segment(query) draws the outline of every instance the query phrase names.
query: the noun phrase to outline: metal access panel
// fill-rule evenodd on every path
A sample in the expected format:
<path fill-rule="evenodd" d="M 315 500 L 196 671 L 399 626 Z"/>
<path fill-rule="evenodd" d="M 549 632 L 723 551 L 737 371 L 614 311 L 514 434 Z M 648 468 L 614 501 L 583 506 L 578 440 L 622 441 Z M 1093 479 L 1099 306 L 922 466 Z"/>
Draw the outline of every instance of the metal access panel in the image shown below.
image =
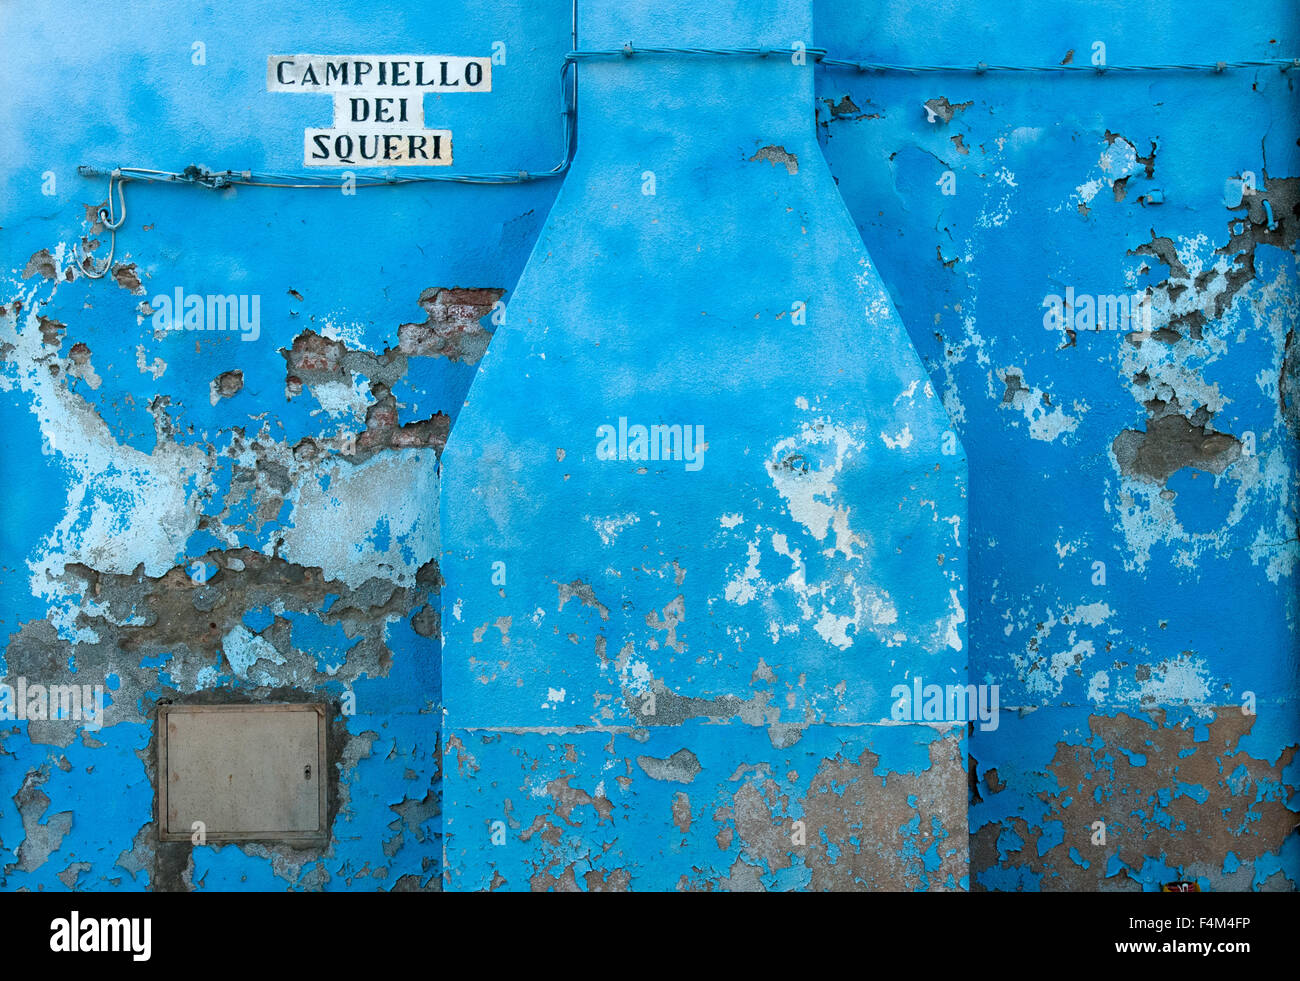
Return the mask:
<path fill-rule="evenodd" d="M 304 841 L 327 838 L 326 706 L 322 704 L 171 705 L 158 708 L 159 837 L 163 840 L 190 839 L 201 829 L 207 841 L 269 840 Z"/>

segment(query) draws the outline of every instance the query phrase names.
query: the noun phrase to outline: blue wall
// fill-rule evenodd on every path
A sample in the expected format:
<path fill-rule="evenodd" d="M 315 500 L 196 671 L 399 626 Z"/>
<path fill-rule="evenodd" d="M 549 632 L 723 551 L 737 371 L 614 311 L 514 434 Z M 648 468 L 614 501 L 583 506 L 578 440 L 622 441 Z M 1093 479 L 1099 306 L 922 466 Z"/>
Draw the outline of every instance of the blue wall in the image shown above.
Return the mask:
<path fill-rule="evenodd" d="M 766 59 L 595 59 L 581 65 L 578 154 L 473 386 L 443 459 L 443 630 L 448 739 L 458 742 L 458 766 L 445 772 L 448 881 L 457 888 L 567 886 L 587 871 L 649 888 L 962 887 L 966 879 L 964 726 L 891 717 L 895 685 L 965 683 L 965 470 L 958 443 L 942 448 L 948 420 L 825 167 L 811 115 L 814 69 L 791 54 Z M 644 46 L 768 44 L 811 35 L 811 4 L 774 2 L 761 9 L 683 4 L 683 28 L 650 11 L 579 5 L 585 47 L 606 50 L 633 36 Z M 707 449 L 674 457 L 636 451 L 634 427 L 681 426 Z M 494 821 L 509 840 L 493 845 Z"/>
<path fill-rule="evenodd" d="M 44 721 L 0 722 L 0 881 L 5 889 L 410 889 L 447 888 L 792 888 L 1151 889 L 1180 878 L 1210 889 L 1294 889 L 1300 870 L 1297 801 L 1296 230 L 1300 227 L 1296 71 L 885 74 L 790 63 L 793 39 L 850 59 L 916 64 L 1090 65 L 1100 41 L 1109 65 L 1227 61 L 1300 55 L 1300 24 L 1283 2 L 1188 15 L 1168 3 L 675 4 L 654 16 L 595 3 L 580 11 L 579 47 L 771 45 L 768 59 L 640 55 L 579 65 L 578 155 L 563 181 L 297 189 L 130 183 L 109 276 L 81 276 L 77 248 L 103 263 L 113 237 L 96 218 L 108 182 L 79 176 L 78 165 L 303 173 L 302 130 L 330 125 L 330 98 L 266 91 L 266 56 L 302 52 L 498 55 L 490 95 L 426 97 L 426 125 L 454 131 L 455 173 L 550 170 L 564 153 L 560 68 L 571 43 L 567 2 L 424 4 L 82 4 L 4 7 L 0 156 L 4 509 L 0 513 L 1 681 L 104 685 L 111 700 L 103 728 Z M 328 848 L 158 844 L 153 833 L 152 709 L 160 699 L 334 702 L 337 811 Z M 703 425 L 702 467 L 598 460 L 597 425 Z M 997 728 L 895 717 L 895 684 L 914 681 L 998 686 Z M 151 303 L 175 292 L 258 297 L 258 336 L 156 330 Z M 1149 295 L 1151 331 L 1084 330 L 1082 297 Z M 1046 297 L 1077 300 L 1072 330 L 1044 328 Z"/>
<path fill-rule="evenodd" d="M 1208 889 L 1294 888 L 1300 857 L 1294 833 L 1300 712 L 1297 708 L 1297 485 L 1296 236 L 1300 226 L 1297 73 L 1270 68 L 1183 73 L 877 75 L 828 68 L 817 74 L 819 128 L 831 170 L 970 456 L 971 678 L 1001 685 L 1002 724 L 971 739 L 978 776 L 971 814 L 973 888 L 1132 889 L 1184 878 Z M 828 3 L 817 6 L 817 43 L 889 63 L 978 64 L 1091 65 L 1099 41 L 1111 66 L 1293 57 L 1300 46 L 1300 22 L 1284 3 L 1202 9 L 1192 18 L 1176 4 L 892 4 L 884 12 Z M 1152 320 L 1147 338 L 1116 330 L 1044 330 L 1045 296 L 1079 296 L 1149 293 Z M 1106 825 L 1106 844 L 1094 843 L 1098 820 Z M 1241 194 L 1247 173 L 1258 193 Z"/>
<path fill-rule="evenodd" d="M 476 351 L 460 337 L 487 324 L 493 296 L 513 287 L 557 189 L 553 181 L 498 187 L 440 184 L 387 188 L 285 190 L 129 184 L 114 274 L 97 281 L 77 276 L 72 248 L 89 238 L 101 264 L 110 242 L 87 208 L 105 203 L 106 181 L 78 176 L 78 165 L 302 172 L 302 130 L 331 122 L 329 97 L 266 92 L 266 56 L 310 51 L 488 54 L 503 40 L 506 54 L 491 95 L 428 97 L 428 124 L 454 129 L 456 170 L 548 169 L 562 157 L 558 69 L 571 38 L 565 4 L 435 5 L 401 12 L 379 4 L 349 5 L 322 17 L 317 4 L 219 6 L 139 3 L 112 6 L 114 43 L 67 26 L 104 17 L 110 8 L 89 4 L 5 9 L 5 34 L 25 42 L 4 67 L 4 124 L 19 135 L 3 147 L 6 368 L 3 610 L 7 674 L 45 683 L 118 681 L 103 730 L 82 734 L 68 724 L 19 723 L 3 731 L 0 872 L 7 888 L 436 888 L 440 882 L 437 456 L 475 370 Z M 159 698 L 322 698 L 340 703 L 350 690 L 356 714 L 340 717 L 347 734 L 331 848 L 271 855 L 263 846 L 201 847 L 155 866 L 150 708 Z M 179 287 L 186 293 L 259 296 L 260 334 L 158 332 L 140 306 Z M 243 385 L 230 397 L 214 397 L 213 381 L 238 370 Z M 75 344 L 86 346 L 87 370 L 72 377 Z M 208 564 L 203 588 L 189 580 L 197 561 Z M 39 317 L 65 325 L 44 340 Z M 458 287 L 487 295 L 437 294 Z M 41 194 L 47 171 L 56 193 Z"/>

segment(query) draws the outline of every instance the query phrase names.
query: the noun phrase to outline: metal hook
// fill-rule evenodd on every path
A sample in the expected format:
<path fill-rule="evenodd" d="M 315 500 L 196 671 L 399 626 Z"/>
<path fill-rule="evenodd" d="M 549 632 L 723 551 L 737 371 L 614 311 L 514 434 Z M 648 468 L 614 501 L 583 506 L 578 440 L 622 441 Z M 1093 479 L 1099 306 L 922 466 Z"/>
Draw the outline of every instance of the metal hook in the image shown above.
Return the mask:
<path fill-rule="evenodd" d="M 126 181 L 119 169 L 114 169 L 109 176 L 108 208 L 100 207 L 96 213 L 97 221 L 110 232 L 110 248 L 106 259 L 102 267 L 96 267 L 95 260 L 91 257 L 82 255 L 79 246 L 74 246 L 74 255 L 81 273 L 92 279 L 102 279 L 112 266 L 116 247 L 116 232 L 126 221 L 126 213 L 123 186 Z M 115 217 L 113 209 L 113 188 L 116 180 L 119 215 Z"/>
<path fill-rule="evenodd" d="M 115 230 L 121 227 L 125 221 L 126 215 L 123 186 L 126 181 L 122 176 L 120 170 L 116 169 L 110 174 L 108 208 L 99 207 L 97 214 L 98 220 L 110 230 Z M 112 197 L 113 183 L 116 178 L 117 184 L 118 197 L 120 216 L 115 223 L 112 220 L 114 213 L 112 209 Z"/>

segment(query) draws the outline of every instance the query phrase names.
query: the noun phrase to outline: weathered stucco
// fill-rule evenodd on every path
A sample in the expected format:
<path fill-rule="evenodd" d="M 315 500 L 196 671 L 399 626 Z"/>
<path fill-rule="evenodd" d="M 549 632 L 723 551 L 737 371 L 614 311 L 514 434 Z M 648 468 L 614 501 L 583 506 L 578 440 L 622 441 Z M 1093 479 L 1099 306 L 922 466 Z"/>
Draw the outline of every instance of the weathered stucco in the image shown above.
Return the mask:
<path fill-rule="evenodd" d="M 640 54 L 581 61 L 577 158 L 562 180 L 304 190 L 127 183 L 124 225 L 107 228 L 105 180 L 80 176 L 78 165 L 300 173 L 304 128 L 328 124 L 329 102 L 266 92 L 266 56 L 279 51 L 400 51 L 495 56 L 491 94 L 426 99 L 427 123 L 455 131 L 455 173 L 548 171 L 564 151 L 557 76 L 571 42 L 569 0 L 420 6 L 228 3 L 213 11 L 127 0 L 111 45 L 88 45 L 69 25 L 100 16 L 90 3 L 6 8 L 0 243 L 0 434 L 5 487 L 0 532 L 0 683 L 103 687 L 102 719 L 0 721 L 0 887 L 9 890 L 216 889 L 1139 890 L 1191 879 L 1207 890 L 1294 890 L 1300 881 L 1298 540 L 1300 72 L 1269 67 L 1149 73 L 883 72 L 817 65 L 816 53 L 895 64 L 1112 66 L 1296 57 L 1300 27 L 1282 2 L 1185 16 L 1174 3 L 1035 5 L 678 0 L 654 14 L 580 2 L 579 48 L 770 46 L 764 58 Z M 330 703 L 330 835 L 327 845 L 159 843 L 154 830 L 154 712 L 161 701 Z M 702 426 L 699 462 L 599 459 L 596 429 L 635 424 Z M 993 725 L 896 711 L 895 685 L 916 681 L 998 691 Z M 157 315 L 177 292 L 243 299 L 256 327 L 240 332 L 159 329 Z M 1146 316 L 1094 329 L 1122 298 Z M 75 65 L 75 86 L 48 66 Z"/>
<path fill-rule="evenodd" d="M 1295 70 L 1226 68 L 1187 72 L 864 74 L 839 68 L 818 74 L 818 118 L 829 165 L 970 457 L 970 676 L 1001 686 L 1001 726 L 970 736 L 972 889 L 1154 889 L 1172 880 L 1194 880 L 1204 889 L 1295 889 L 1300 870 L 1297 673 L 1296 385 L 1298 108 Z M 883 20 L 841 4 L 818 6 L 818 43 L 900 63 L 1108 66 L 1294 58 L 1298 39 L 1294 13 L 1272 5 L 1187 15 L 1178 5 L 1042 4 L 1011 15 L 975 4 L 894 6 Z M 1146 297 L 1150 322 L 1097 325 L 1098 312 L 1112 297 Z M 1062 305 L 1074 297 L 1068 322 L 1050 322 L 1053 294 Z M 1091 843 L 1103 821 L 1107 845 Z"/>

